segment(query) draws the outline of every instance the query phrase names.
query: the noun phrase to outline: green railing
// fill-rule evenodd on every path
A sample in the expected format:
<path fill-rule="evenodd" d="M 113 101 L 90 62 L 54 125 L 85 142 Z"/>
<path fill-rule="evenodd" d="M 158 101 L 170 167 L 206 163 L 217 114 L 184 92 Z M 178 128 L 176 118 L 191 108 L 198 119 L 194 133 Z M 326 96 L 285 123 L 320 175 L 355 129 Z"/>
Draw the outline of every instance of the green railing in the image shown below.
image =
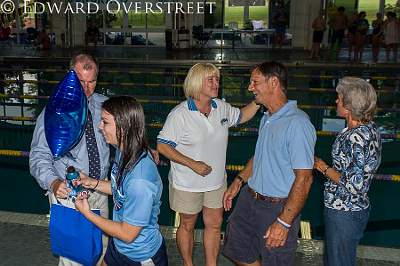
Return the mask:
<path fill-rule="evenodd" d="M 362 243 L 389 246 L 399 246 L 400 230 L 400 205 L 394 203 L 400 201 L 399 184 L 400 162 L 398 152 L 400 146 L 399 77 L 395 68 L 365 68 L 327 69 L 322 66 L 313 68 L 291 65 L 289 69 L 289 98 L 297 100 L 300 107 L 307 112 L 318 131 L 316 154 L 326 160 L 330 161 L 330 149 L 336 132 L 322 130 L 323 119 L 335 117 L 334 103 L 336 96 L 334 88 L 339 78 L 345 75 L 354 75 L 369 78 L 378 91 L 380 109 L 376 121 L 381 128 L 384 140 L 383 147 L 383 159 L 376 178 L 373 182 L 369 193 L 372 205 L 370 222 Z M 60 66 L 40 68 L 29 66 L 11 69 L 0 63 L 0 121 L 0 168 L 3 179 L 7 180 L 1 188 L 0 210 L 39 213 L 48 213 L 48 202 L 43 192 L 29 174 L 28 160 L 26 156 L 29 150 L 35 119 L 45 105 L 52 90 L 65 73 L 65 68 Z M 146 116 L 148 137 L 154 148 L 155 139 L 170 110 L 184 98 L 182 86 L 185 75 L 190 64 L 186 63 L 181 65 L 170 63 L 154 65 L 127 64 L 113 68 L 112 62 L 107 62 L 100 72 L 97 90 L 109 96 L 119 94 L 133 95 L 139 99 L 144 107 Z M 253 153 L 257 136 L 258 123 L 261 113 L 249 123 L 231 130 L 227 155 L 228 183 Z M 250 65 L 243 64 L 236 66 L 220 63 L 221 72 L 220 97 L 238 106 L 243 105 L 253 97 L 247 90 Z M 307 203 L 302 214 L 302 219 L 310 221 L 313 238 L 321 238 L 323 226 L 322 214 L 323 204 L 323 176 L 316 175 Z M 160 220 L 162 224 L 173 225 L 174 215 L 168 205 L 167 173 L 169 168 L 167 161 L 164 157 L 163 164 L 158 167 L 164 182 L 164 192 Z"/>

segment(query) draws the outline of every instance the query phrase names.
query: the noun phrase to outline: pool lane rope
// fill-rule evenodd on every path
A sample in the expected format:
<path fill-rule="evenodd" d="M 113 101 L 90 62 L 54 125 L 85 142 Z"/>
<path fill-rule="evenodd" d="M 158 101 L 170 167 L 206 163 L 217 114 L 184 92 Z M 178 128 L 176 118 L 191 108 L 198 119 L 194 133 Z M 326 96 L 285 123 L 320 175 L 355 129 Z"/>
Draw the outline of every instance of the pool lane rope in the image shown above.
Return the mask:
<path fill-rule="evenodd" d="M 169 67 L 170 71 L 141 71 L 125 69 L 102 69 L 99 73 L 110 74 L 125 74 L 148 75 L 161 75 L 172 74 L 176 76 L 180 76 L 185 77 L 188 73 L 185 71 L 179 71 L 181 70 L 174 71 L 174 68 L 170 68 Z M 0 68 L 0 72 L 13 72 L 20 71 L 38 73 L 42 72 L 55 73 L 64 73 L 68 71 L 68 69 L 43 69 L 29 68 L 21 69 L 13 68 L 14 69 L 6 68 Z M 309 74 L 293 74 L 289 72 L 289 78 L 306 78 L 327 80 L 338 79 L 342 78 L 345 75 L 335 75 L 323 74 L 319 75 Z M 386 76 L 369 76 L 364 74 L 362 78 L 367 78 L 373 80 L 400 80 L 400 75 Z M 250 77 L 250 72 L 248 69 L 244 69 L 249 73 L 235 73 L 223 72 L 223 76 L 232 77 Z M 298 64 L 295 65 L 298 66 Z"/>
<path fill-rule="evenodd" d="M 242 127 L 235 127 L 230 129 L 230 135 L 233 136 L 254 136 L 258 134 L 258 128 L 254 128 L 248 127 L 250 128 Z M 23 121 L 34 122 L 36 121 L 36 117 L 14 116 L 0 116 L 0 122 L 1 120 L 8 121 L 6 120 L 13 121 Z M 396 140 L 400 139 L 400 133 L 381 133 L 381 138 L 384 139 L 389 139 Z M 317 136 L 336 136 L 339 132 L 329 131 L 317 131 Z M 160 129 L 164 126 L 163 125 L 162 123 L 149 123 L 148 122 L 147 127 L 156 129 Z M 247 133 L 252 133 L 255 135 L 249 134 Z M 239 133 L 240 135 L 237 134 Z"/>
<path fill-rule="evenodd" d="M 0 156 L 7 157 L 29 157 L 29 152 L 27 151 L 10 150 L 2 149 L 4 150 L 0 150 Z M 374 177 L 375 180 L 389 181 L 396 182 L 400 182 L 400 175 L 393 175 L 375 174 Z M 244 165 L 226 165 L 226 170 L 229 171 L 236 172 L 241 171 L 244 167 Z M 167 166 L 170 164 L 166 161 L 161 160 L 159 164 L 161 166 Z"/>
<path fill-rule="evenodd" d="M 131 87 L 135 87 L 135 90 L 137 87 L 170 88 L 182 88 L 184 84 L 158 83 L 146 83 L 124 82 L 114 82 L 101 81 L 97 82 L 98 86 L 112 86 Z M 53 80 L 45 80 L 0 80 L 0 84 L 2 82 L 9 85 L 12 84 L 25 84 L 23 83 L 32 84 L 48 84 L 55 85 L 59 83 L 59 81 Z M 305 88 L 292 87 L 288 87 L 287 90 L 290 91 L 299 91 L 319 93 L 336 93 L 336 90 L 333 88 L 309 87 Z M 247 90 L 247 87 L 242 85 L 242 86 L 224 84 L 223 89 L 228 91 L 237 90 Z M 377 94 L 396 94 L 399 92 L 395 89 L 377 89 Z M 11 98 L 18 98 L 21 96 L 13 95 Z M 3 93 L 1 97 L 6 97 Z"/>

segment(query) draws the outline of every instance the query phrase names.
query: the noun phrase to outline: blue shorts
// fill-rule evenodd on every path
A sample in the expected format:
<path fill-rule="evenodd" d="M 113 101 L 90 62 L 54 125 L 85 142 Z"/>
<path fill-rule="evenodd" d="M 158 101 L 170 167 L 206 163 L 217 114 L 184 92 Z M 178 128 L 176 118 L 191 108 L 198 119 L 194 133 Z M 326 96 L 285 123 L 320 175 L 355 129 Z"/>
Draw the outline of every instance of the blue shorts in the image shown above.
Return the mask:
<path fill-rule="evenodd" d="M 254 198 L 252 194 L 248 191 L 248 187 L 246 184 L 242 189 L 233 211 L 228 220 L 225 236 L 224 245 L 222 249 L 222 253 L 229 258 L 237 262 L 245 263 L 249 264 L 261 259 L 262 265 L 275 266 L 279 265 L 286 266 L 294 264 L 295 252 L 297 248 L 297 243 L 300 220 L 298 216 L 293 222 L 288 234 L 288 238 L 284 246 L 279 248 L 269 249 L 265 246 L 266 241 L 264 236 L 268 227 L 275 222 L 277 217 L 283 209 L 285 202 L 270 202 L 263 200 Z"/>
<path fill-rule="evenodd" d="M 275 33 L 278 34 L 284 35 L 286 32 L 286 26 L 278 26 L 276 27 L 275 28 Z"/>
<path fill-rule="evenodd" d="M 116 248 L 112 237 L 109 237 L 109 241 L 106 253 L 105 252 L 104 260 L 108 266 L 141 266 L 141 262 L 134 261 L 129 258 L 123 254 L 119 252 Z M 163 238 L 163 241 L 159 249 L 153 257 L 151 258 L 153 262 L 156 266 L 168 266 L 168 258 L 167 256 L 165 242 Z"/>
<path fill-rule="evenodd" d="M 342 30 L 333 31 L 331 39 L 331 45 L 335 45 L 337 43 L 339 46 L 340 47 L 342 43 L 344 36 L 345 31 L 344 29 L 340 29 Z"/>

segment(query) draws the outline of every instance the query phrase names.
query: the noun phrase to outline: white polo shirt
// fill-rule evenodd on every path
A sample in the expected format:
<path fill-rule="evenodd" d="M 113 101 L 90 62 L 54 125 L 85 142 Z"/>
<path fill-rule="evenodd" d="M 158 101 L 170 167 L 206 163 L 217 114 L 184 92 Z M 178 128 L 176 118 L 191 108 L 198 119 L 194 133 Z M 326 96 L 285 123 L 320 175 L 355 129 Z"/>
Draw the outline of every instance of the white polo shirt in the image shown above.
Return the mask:
<path fill-rule="evenodd" d="M 196 173 L 188 167 L 171 161 L 171 166 L 169 174 L 169 180 L 175 189 L 192 192 L 201 192 L 210 191 L 218 189 L 224 184 L 226 172 L 225 171 L 226 155 L 229 127 L 236 125 L 240 122 L 241 116 L 241 112 L 239 108 L 232 107 L 231 105 L 219 99 L 213 99 L 211 103 L 212 107 L 210 113 L 207 117 L 200 113 L 197 108 L 193 99 L 189 98 L 188 100 L 181 103 L 170 112 L 164 125 L 157 138 L 157 141 L 171 146 L 184 155 L 198 161 L 202 161 L 212 167 L 211 173 L 204 177 Z"/>

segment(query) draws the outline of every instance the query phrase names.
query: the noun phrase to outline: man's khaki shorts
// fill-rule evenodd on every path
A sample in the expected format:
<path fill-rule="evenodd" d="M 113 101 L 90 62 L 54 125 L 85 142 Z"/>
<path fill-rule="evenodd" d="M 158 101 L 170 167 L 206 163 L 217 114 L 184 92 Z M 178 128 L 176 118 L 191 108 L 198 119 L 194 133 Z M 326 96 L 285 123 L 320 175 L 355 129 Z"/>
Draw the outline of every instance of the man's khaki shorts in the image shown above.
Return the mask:
<path fill-rule="evenodd" d="M 170 208 L 176 212 L 187 214 L 196 214 L 202 211 L 203 206 L 209 208 L 215 209 L 222 208 L 223 204 L 222 203 L 223 195 L 227 187 L 226 181 L 219 189 L 205 192 L 190 192 L 179 190 L 175 188 L 170 184 L 169 187 L 169 198 Z"/>

